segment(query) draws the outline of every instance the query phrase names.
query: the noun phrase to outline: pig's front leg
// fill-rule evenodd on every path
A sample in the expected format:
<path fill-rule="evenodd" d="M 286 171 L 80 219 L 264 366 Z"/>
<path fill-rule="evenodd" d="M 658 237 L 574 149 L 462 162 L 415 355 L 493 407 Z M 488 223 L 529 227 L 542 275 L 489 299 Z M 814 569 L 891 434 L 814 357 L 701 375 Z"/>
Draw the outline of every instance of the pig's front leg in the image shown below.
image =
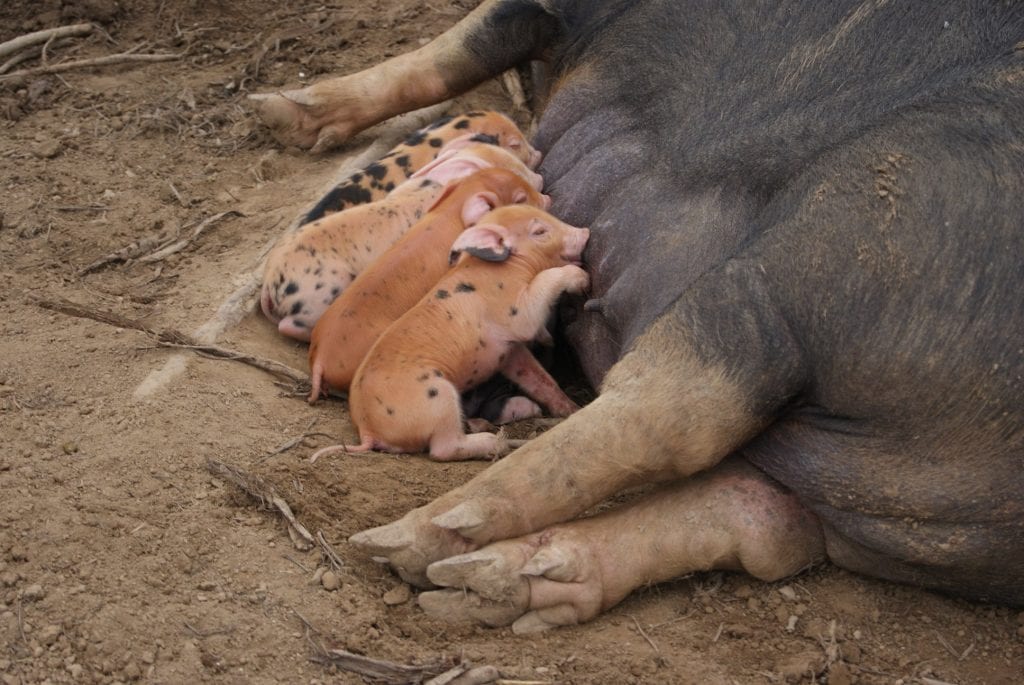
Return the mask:
<path fill-rule="evenodd" d="M 490 626 L 512 625 L 517 634 L 585 622 L 618 603 L 636 588 L 697 571 L 716 569 L 744 571 L 767 582 L 789 576 L 824 558 L 824 544 L 818 520 L 788 493 L 740 458 L 732 458 L 695 478 L 646 495 L 633 502 L 597 516 L 555 526 L 520 538 L 493 543 L 479 550 L 435 562 L 426 569 L 431 583 L 448 588 L 419 595 L 420 606 L 436 617 L 455 622 L 478 622 Z"/>
<path fill-rule="evenodd" d="M 258 113 L 281 143 L 321 151 L 339 145 L 356 133 L 391 116 L 436 103 L 465 91 L 519 63 L 536 56 L 555 33 L 555 19 L 544 12 L 539 3 L 504 0 L 486 0 L 463 20 L 424 47 L 348 76 L 327 79 L 305 88 L 274 93 L 252 95 Z"/>
<path fill-rule="evenodd" d="M 770 421 L 771 405 L 752 401 L 730 367 L 701 359 L 680 317 L 664 315 L 638 341 L 634 349 L 610 371 L 599 398 L 462 486 L 390 524 L 354 535 L 351 542 L 387 559 L 407 581 L 427 586 L 426 566 L 433 561 L 478 548 L 490 542 L 520 536 L 572 518 L 616 492 L 635 485 L 685 477 L 713 466 L 759 431 Z M 784 351 L 774 346 L 780 337 L 774 336 L 766 353 L 773 363 L 757 378 L 771 390 L 771 403 L 786 401 L 787 393 L 780 383 L 788 374 Z M 738 334 L 747 346 L 759 344 L 756 334 L 739 329 Z M 737 312 L 742 322 L 754 320 Z"/>

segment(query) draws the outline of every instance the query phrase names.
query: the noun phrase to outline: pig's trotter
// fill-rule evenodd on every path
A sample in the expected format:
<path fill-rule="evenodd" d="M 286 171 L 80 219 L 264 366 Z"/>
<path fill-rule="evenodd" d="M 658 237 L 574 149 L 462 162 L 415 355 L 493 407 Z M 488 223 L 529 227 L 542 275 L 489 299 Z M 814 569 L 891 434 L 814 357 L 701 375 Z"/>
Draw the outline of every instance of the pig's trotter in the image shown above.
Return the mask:
<path fill-rule="evenodd" d="M 767 581 L 789 576 L 824 558 L 824 545 L 818 521 L 787 493 L 740 459 L 730 459 L 707 473 L 598 516 L 556 526 L 516 539 L 497 542 L 476 551 L 433 563 L 427 569 L 427 578 L 436 585 L 450 588 L 421 594 L 419 603 L 428 613 L 454 622 L 478 622 L 490 626 L 512 625 L 515 633 L 525 633 L 587 621 L 619 602 L 637 587 L 697 571 L 716 569 L 742 570 Z"/>
<path fill-rule="evenodd" d="M 395 115 L 439 102 L 465 91 L 515 65 L 536 56 L 554 32 L 555 19 L 544 14 L 540 3 L 536 3 L 537 20 L 526 26 L 517 24 L 504 6 L 509 0 L 486 0 L 457 25 L 420 49 L 399 56 L 352 75 L 324 80 L 306 88 L 278 93 L 251 95 L 257 112 L 281 143 L 321 151 L 337 146 L 361 130 Z"/>

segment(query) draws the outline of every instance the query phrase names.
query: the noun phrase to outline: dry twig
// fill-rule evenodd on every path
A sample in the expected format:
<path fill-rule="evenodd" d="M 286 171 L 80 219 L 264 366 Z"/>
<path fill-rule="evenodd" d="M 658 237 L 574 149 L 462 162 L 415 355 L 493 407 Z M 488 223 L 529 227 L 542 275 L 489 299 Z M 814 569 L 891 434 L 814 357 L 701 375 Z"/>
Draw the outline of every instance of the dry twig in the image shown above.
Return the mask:
<path fill-rule="evenodd" d="M 289 532 L 297 548 L 304 552 L 312 548 L 315 542 L 312 536 L 304 526 L 297 520 L 287 502 L 278 494 L 274 488 L 262 479 L 239 468 L 221 461 L 208 458 L 206 464 L 209 472 L 234 484 L 249 495 L 260 502 L 262 507 L 277 509 L 289 524 Z"/>
<path fill-rule="evenodd" d="M 0 82 L 15 81 L 42 74 L 53 74 L 75 69 L 133 62 L 160 62 L 176 60 L 184 56 L 183 53 L 149 54 L 119 53 L 97 58 L 93 58 L 64 62 L 26 69 L 8 74 L 0 75 Z"/>
<path fill-rule="evenodd" d="M 0 58 L 17 52 L 27 47 L 43 43 L 47 43 L 58 38 L 86 35 L 92 31 L 93 25 L 89 23 L 72 25 L 42 30 L 23 35 L 0 44 Z"/>
<path fill-rule="evenodd" d="M 122 248 L 100 258 L 79 270 L 78 274 L 80 277 L 97 270 L 109 264 L 137 260 L 147 263 L 163 260 L 171 255 L 183 250 L 194 241 L 213 224 L 228 216 L 243 216 L 239 211 L 229 210 L 211 216 L 199 222 L 192 234 L 180 240 L 176 240 L 177 236 L 169 237 L 164 233 L 153 236 L 145 236 Z"/>
<path fill-rule="evenodd" d="M 316 540 L 321 550 L 322 557 L 328 561 L 334 571 L 338 571 L 345 567 L 342 560 L 327 540 L 322 531 L 318 531 L 316 535 Z"/>
<path fill-rule="evenodd" d="M 280 379 L 296 383 L 307 382 L 308 375 L 279 362 L 258 357 L 220 346 L 199 343 L 189 336 L 173 329 L 156 330 L 141 322 L 104 310 L 94 309 L 63 299 L 50 300 L 36 299 L 35 304 L 43 308 L 79 318 L 85 318 L 121 328 L 127 328 L 143 332 L 155 338 L 159 346 L 192 349 L 215 358 L 235 360 L 260 369 Z"/>
<path fill-rule="evenodd" d="M 311 657 L 311 661 L 327 666 L 334 666 L 342 670 L 355 673 L 391 685 L 404 685 L 408 683 L 417 682 L 439 675 L 452 667 L 449 660 L 418 666 L 405 665 L 355 654 L 341 649 L 330 649 L 324 654 Z"/>

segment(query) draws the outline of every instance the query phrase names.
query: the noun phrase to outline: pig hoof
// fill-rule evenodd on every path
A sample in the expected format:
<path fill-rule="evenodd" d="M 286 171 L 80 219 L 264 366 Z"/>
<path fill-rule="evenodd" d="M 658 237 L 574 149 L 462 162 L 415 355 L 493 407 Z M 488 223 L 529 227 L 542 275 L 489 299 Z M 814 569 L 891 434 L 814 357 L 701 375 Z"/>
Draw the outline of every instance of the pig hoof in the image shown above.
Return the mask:
<path fill-rule="evenodd" d="M 511 625 L 515 633 L 532 633 L 558 626 L 575 624 L 591 619 L 603 609 L 605 591 L 600 567 L 585 537 L 578 538 L 570 529 L 558 528 L 517 539 L 497 542 L 479 550 L 433 563 L 427 569 L 427 576 L 433 584 L 447 588 L 420 595 L 420 605 L 430 614 L 450 621 L 477 622 L 492 626 Z"/>
<path fill-rule="evenodd" d="M 435 517 L 430 521 L 435 525 L 444 529 L 454 531 L 465 537 L 469 537 L 471 532 L 485 523 L 485 516 L 479 504 L 474 502 L 465 502 L 458 505 L 449 511 Z"/>
<path fill-rule="evenodd" d="M 412 545 L 413 538 L 410 532 L 400 521 L 360 532 L 350 536 L 349 541 L 375 556 L 381 556 L 405 549 Z"/>
<path fill-rule="evenodd" d="M 489 627 L 502 627 L 514 622 L 523 611 L 504 603 L 492 602 L 472 593 L 465 593 L 461 590 L 447 589 L 421 593 L 418 598 L 418 605 L 429 615 L 453 623 L 464 623 L 471 622 L 480 623 Z"/>

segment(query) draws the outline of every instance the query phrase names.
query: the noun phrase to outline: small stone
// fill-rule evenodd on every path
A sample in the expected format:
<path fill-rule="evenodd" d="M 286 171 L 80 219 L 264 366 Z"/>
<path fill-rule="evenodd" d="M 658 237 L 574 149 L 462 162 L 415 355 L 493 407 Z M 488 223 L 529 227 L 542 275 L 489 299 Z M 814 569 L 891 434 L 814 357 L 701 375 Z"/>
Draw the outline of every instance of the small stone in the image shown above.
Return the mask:
<path fill-rule="evenodd" d="M 216 583 L 211 581 L 205 581 L 198 584 L 197 588 L 198 590 L 207 592 L 214 591 L 217 587 Z"/>
<path fill-rule="evenodd" d="M 802 682 L 809 677 L 814 678 L 825 666 L 825 655 L 820 651 L 807 651 L 781 658 L 776 664 L 776 670 L 786 682 Z"/>
<path fill-rule="evenodd" d="M 155 661 L 155 654 L 149 650 L 142 652 L 141 657 L 140 656 L 142 662 L 147 665 L 152 665 Z"/>
<path fill-rule="evenodd" d="M 20 575 L 14 571 L 8 570 L 0 574 L 0 583 L 5 587 L 13 587 L 17 583 L 20 578 Z"/>
<path fill-rule="evenodd" d="M 45 592 L 43 588 L 40 584 L 33 584 L 24 589 L 22 595 L 22 599 L 29 601 L 35 601 L 41 599 L 45 596 Z"/>
<path fill-rule="evenodd" d="M 133 662 L 126 665 L 123 670 L 122 674 L 126 680 L 132 681 L 137 680 L 142 676 L 141 668 L 135 663 Z"/>
<path fill-rule="evenodd" d="M 63 630 L 61 626 L 53 624 L 54 625 L 49 625 L 40 630 L 40 631 L 36 638 L 45 646 L 49 646 L 56 642 Z"/>
<path fill-rule="evenodd" d="M 784 598 L 789 601 L 796 601 L 797 597 L 797 593 L 791 586 L 787 585 L 778 588 L 778 593 Z"/>
<path fill-rule="evenodd" d="M 796 626 L 799 619 L 796 615 L 789 615 L 786 625 L 786 632 L 794 632 Z"/>
<path fill-rule="evenodd" d="M 853 681 L 853 677 L 850 667 L 846 664 L 842 662 L 835 662 L 829 667 L 828 676 L 828 685 L 852 685 Z"/>
<path fill-rule="evenodd" d="M 324 589 L 330 591 L 335 591 L 341 587 L 341 581 L 337 574 L 334 571 L 326 570 L 321 577 L 321 583 Z"/>
<path fill-rule="evenodd" d="M 50 139 L 52 140 L 45 141 L 36 146 L 34 153 L 37 157 L 51 159 L 59 155 L 63 147 L 61 141 L 56 139 Z"/>
<path fill-rule="evenodd" d="M 411 591 L 407 584 L 402 584 L 393 588 L 383 595 L 383 601 L 386 605 L 395 606 L 406 603 L 411 598 Z"/>
<path fill-rule="evenodd" d="M 76 679 L 80 678 L 82 675 L 84 670 L 82 665 L 76 663 L 67 667 L 67 669 L 73 678 Z"/>
<path fill-rule="evenodd" d="M 67 455 L 71 455 L 77 453 L 79 449 L 78 445 L 72 441 L 67 441 L 61 444 L 62 451 Z"/>
<path fill-rule="evenodd" d="M 733 596 L 739 599 L 746 599 L 752 596 L 753 592 L 752 587 L 748 584 L 742 584 L 733 591 Z"/>
<path fill-rule="evenodd" d="M 863 651 L 860 646 L 855 643 L 849 642 L 842 645 L 842 650 L 844 658 L 848 663 L 855 664 L 860 663 L 863 655 Z"/>
<path fill-rule="evenodd" d="M 19 562 L 28 561 L 28 554 L 24 547 L 16 546 L 12 546 L 9 550 L 8 554 L 11 561 Z"/>
<path fill-rule="evenodd" d="M 317 584 L 321 583 L 322 575 L 327 571 L 326 567 L 321 566 L 317 568 L 312 577 L 312 583 Z"/>

